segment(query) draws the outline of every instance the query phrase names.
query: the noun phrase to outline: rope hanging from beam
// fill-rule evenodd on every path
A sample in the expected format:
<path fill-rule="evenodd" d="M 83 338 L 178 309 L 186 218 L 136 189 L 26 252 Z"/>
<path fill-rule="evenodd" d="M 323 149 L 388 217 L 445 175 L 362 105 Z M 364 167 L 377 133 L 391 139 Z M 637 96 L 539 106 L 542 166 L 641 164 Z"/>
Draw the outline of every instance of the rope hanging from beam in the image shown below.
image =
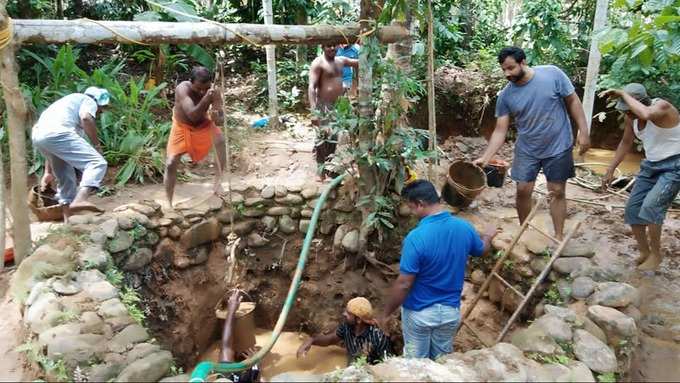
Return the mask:
<path fill-rule="evenodd" d="M 7 24 L 5 28 L 1 31 L 0 32 L 0 50 L 1 50 L 8 46 L 11 41 L 13 37 L 13 25 L 11 17 L 7 17 Z"/>
<path fill-rule="evenodd" d="M 122 39 L 132 43 L 135 44 L 146 46 L 151 46 L 152 44 L 145 43 L 128 37 L 121 34 L 112 28 L 96 20 L 94 20 L 87 18 L 80 18 L 79 21 L 84 21 L 91 22 L 98 25 L 103 28 L 107 29 L 108 30 L 115 35 L 121 38 Z"/>

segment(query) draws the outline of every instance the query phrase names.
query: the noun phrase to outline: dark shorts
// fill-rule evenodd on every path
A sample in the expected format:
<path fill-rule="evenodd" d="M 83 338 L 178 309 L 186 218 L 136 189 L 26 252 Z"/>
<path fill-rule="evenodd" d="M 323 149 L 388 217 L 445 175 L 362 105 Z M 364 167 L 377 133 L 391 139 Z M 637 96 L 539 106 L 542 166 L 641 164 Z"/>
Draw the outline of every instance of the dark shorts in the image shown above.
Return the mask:
<path fill-rule="evenodd" d="M 676 155 L 654 163 L 647 160 L 642 161 L 637 177 L 625 209 L 625 223 L 632 225 L 663 224 L 667 210 L 680 191 L 680 155 Z"/>
<path fill-rule="evenodd" d="M 534 182 L 542 168 L 548 182 L 565 182 L 570 178 L 575 177 L 575 172 L 572 149 L 571 148 L 553 157 L 541 159 L 534 157 L 529 154 L 523 153 L 515 150 L 514 157 L 512 164 L 511 177 L 515 182 Z"/>

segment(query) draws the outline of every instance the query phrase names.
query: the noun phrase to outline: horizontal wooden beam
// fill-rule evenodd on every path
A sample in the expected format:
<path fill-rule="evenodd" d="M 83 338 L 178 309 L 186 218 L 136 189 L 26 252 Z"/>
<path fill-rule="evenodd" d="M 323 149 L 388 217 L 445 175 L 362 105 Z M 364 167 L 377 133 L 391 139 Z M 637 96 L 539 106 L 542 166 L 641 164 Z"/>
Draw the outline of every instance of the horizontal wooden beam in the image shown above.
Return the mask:
<path fill-rule="evenodd" d="M 185 44 L 192 43 L 204 45 L 247 44 L 295 44 L 308 45 L 330 43 L 354 42 L 360 33 L 360 28 L 358 24 L 336 26 L 326 25 L 302 25 L 224 24 L 224 27 L 213 23 L 193 22 L 92 21 L 86 19 L 62 20 L 14 19 L 14 37 L 17 44 L 66 43 L 111 44 L 132 44 L 139 42 L 150 45 L 167 44 Z M 392 43 L 407 38 L 409 33 L 406 29 L 398 26 L 385 26 L 378 29 L 377 34 L 381 43 Z"/>

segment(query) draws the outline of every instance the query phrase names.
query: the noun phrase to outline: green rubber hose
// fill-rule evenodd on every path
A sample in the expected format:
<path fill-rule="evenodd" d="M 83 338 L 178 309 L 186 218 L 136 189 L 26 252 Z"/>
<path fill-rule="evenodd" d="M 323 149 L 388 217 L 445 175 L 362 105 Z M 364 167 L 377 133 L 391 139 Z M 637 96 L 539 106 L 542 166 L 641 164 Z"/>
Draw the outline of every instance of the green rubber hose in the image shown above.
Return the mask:
<path fill-rule="evenodd" d="M 346 174 L 343 174 L 333 179 L 329 185 L 319 198 L 314 209 L 311 219 L 300 254 L 296 270 L 294 275 L 283 307 L 271 336 L 267 344 L 251 357 L 241 362 L 221 363 L 216 363 L 209 361 L 200 362 L 194 369 L 191 375 L 190 382 L 205 382 L 205 380 L 211 373 L 230 373 L 245 370 L 256 364 L 271 350 L 278 339 L 282 331 L 290 311 L 293 306 L 302 275 L 314 235 L 315 228 L 323 206 L 331 190 L 341 183 Z"/>

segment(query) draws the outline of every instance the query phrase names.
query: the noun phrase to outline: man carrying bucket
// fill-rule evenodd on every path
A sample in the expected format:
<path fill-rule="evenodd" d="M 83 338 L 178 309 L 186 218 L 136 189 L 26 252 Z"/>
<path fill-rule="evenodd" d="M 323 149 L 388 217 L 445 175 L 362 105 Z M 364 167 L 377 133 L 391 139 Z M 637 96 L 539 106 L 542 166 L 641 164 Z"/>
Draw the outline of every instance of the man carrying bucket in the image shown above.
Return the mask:
<path fill-rule="evenodd" d="M 546 176 L 550 199 L 550 207 L 556 238 L 562 240 L 566 214 L 566 181 L 575 176 L 574 163 L 572 154 L 573 142 L 570 116 L 578 128 L 578 140 L 581 156 L 588 150 L 590 143 L 585 115 L 580 101 L 569 78 L 559 68 L 550 65 L 529 67 L 523 50 L 516 47 L 506 47 L 498 54 L 498 60 L 509 82 L 499 94 L 496 104 L 496 126 L 485 152 L 475 163 L 482 166 L 487 165 L 504 143 L 512 119 L 517 127 L 517 136 L 511 172 L 512 179 L 517 182 L 516 205 L 520 222 L 524 222 L 532 207 L 532 195 L 537 174 L 542 170 Z"/>

